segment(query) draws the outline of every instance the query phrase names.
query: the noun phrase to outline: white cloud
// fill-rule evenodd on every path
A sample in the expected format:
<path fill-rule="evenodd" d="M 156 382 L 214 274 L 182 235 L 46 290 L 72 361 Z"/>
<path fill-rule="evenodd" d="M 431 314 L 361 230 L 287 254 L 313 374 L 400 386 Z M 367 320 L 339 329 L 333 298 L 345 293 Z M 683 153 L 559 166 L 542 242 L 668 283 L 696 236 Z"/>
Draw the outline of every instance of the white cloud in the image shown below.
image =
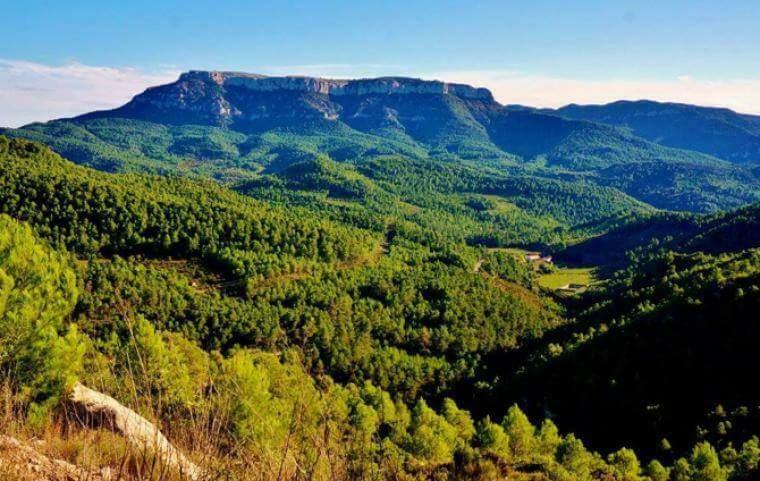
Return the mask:
<path fill-rule="evenodd" d="M 273 66 L 260 68 L 257 72 L 273 75 L 293 74 L 348 78 L 400 75 L 465 83 L 490 89 L 501 103 L 520 104 L 542 107 L 556 107 L 570 103 L 604 103 L 622 99 L 648 99 L 727 107 L 742 112 L 760 114 L 760 79 L 702 80 L 686 74 L 670 80 L 602 80 L 595 81 L 538 75 L 501 70 L 460 70 L 425 72 L 400 66 L 367 64 L 361 65 L 339 64 Z M 44 121 L 122 105 L 148 87 L 173 81 L 177 78 L 179 71 L 168 69 L 150 72 L 134 68 L 121 68 L 92 66 L 74 62 L 56 66 L 24 61 L 0 59 L 0 126 L 18 126 L 34 121 Z"/>
<path fill-rule="evenodd" d="M 74 62 L 58 66 L 53 66 L 25 61 L 0 59 L 0 126 L 18 126 L 35 121 L 44 121 L 56 118 L 72 116 L 95 110 L 113 108 L 124 104 L 132 97 L 150 86 L 169 82 L 175 80 L 179 72 L 171 70 L 148 72 L 133 68 L 117 68 L 86 65 Z"/>

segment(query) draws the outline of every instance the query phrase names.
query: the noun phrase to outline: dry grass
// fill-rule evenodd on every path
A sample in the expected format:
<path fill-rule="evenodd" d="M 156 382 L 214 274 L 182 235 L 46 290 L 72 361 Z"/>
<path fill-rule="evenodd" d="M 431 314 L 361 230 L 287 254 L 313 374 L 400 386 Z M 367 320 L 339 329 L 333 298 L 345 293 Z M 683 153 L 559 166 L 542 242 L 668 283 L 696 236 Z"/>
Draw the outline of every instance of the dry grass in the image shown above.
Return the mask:
<path fill-rule="evenodd" d="M 14 401 L 12 389 L 6 384 L 0 387 L 0 437 L 7 436 L 21 444 L 25 450 L 0 450 L 0 481 L 102 481 L 106 479 L 114 481 L 186 481 L 190 479 L 167 469 L 151 452 L 138 450 L 131 446 L 118 434 L 89 426 L 64 403 L 49 424 L 37 429 L 30 427 L 20 404 Z M 224 409 L 213 412 L 203 411 L 181 422 L 159 422 L 157 417 L 151 417 L 173 444 L 201 468 L 204 474 L 202 481 L 320 481 L 353 479 L 339 439 L 333 439 L 329 427 L 308 441 L 308 446 L 299 446 L 295 441 L 299 433 L 299 417 L 295 416 L 288 441 L 281 449 L 270 451 L 236 445 L 225 429 Z M 76 474 L 46 467 L 56 463 L 70 465 Z M 40 460 L 32 463 L 25 454 L 29 447 Z M 149 403 L 142 399 L 143 413 L 150 410 Z M 304 455 L 303 449 L 308 449 L 311 455 Z"/>
<path fill-rule="evenodd" d="M 268 448 L 254 444 L 241 445 L 232 431 L 233 403 L 228 392 L 219 392 L 210 379 L 191 406 L 179 408 L 152 394 L 149 365 L 138 352 L 119 373 L 113 371 L 113 366 L 105 367 L 112 372 L 88 376 L 89 387 L 112 396 L 121 404 L 137 412 L 157 427 L 173 445 L 201 469 L 204 481 L 235 481 L 240 480 L 277 481 L 335 481 L 355 479 L 356 465 L 364 460 L 349 459 L 347 445 L 342 433 L 325 417 L 316 429 L 306 429 L 300 409 L 306 413 L 306 406 L 296 402 L 284 445 Z M 137 449 L 119 435 L 101 428 L 102 424 L 85 415 L 73 404 L 62 401 L 43 426 L 33 427 L 28 418 L 28 403 L 20 402 L 19 393 L 0 374 L 0 428 L 0 436 L 7 436 L 32 449 L 22 449 L 14 455 L 0 449 L 0 480 L 25 480 L 27 475 L 36 480 L 56 481 L 61 477 L 55 473 L 41 473 L 39 469 L 7 469 L 11 466 L 25 468 L 17 459 L 30 450 L 46 464 L 47 460 L 72 466 L 81 474 L 63 476 L 67 480 L 101 481 L 97 474 L 109 470 L 114 481 L 183 481 L 188 478 L 168 469 L 150 450 Z M 379 478 L 361 476 L 368 481 Z"/>

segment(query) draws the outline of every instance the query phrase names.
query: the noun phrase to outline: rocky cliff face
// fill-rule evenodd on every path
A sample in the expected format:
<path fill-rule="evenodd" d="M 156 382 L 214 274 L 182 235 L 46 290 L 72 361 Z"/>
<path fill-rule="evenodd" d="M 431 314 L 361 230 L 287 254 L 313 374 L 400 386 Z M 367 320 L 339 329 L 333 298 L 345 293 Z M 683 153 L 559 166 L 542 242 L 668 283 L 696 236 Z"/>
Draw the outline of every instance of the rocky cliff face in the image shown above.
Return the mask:
<path fill-rule="evenodd" d="M 493 97 L 490 91 L 484 88 L 477 88 L 466 85 L 399 77 L 387 77 L 371 79 L 345 80 L 298 76 L 272 77 L 254 74 L 212 71 L 191 71 L 180 75 L 178 83 L 198 81 L 211 82 L 221 87 L 238 86 L 257 92 L 292 91 L 314 93 L 332 96 L 365 95 L 423 94 L 442 95 L 448 94 L 463 98 L 492 101 Z"/>
<path fill-rule="evenodd" d="M 415 130 L 415 126 L 426 120 L 463 122 L 467 123 L 485 110 L 501 108 L 487 89 L 443 82 L 397 77 L 351 80 L 330 79 L 298 76 L 272 77 L 254 74 L 212 71 L 191 71 L 181 75 L 176 82 L 148 89 L 123 107 L 111 111 L 89 114 L 84 118 L 101 117 L 126 117 L 165 123 L 228 126 L 242 130 L 256 130 L 292 124 L 294 120 L 306 122 L 321 121 L 342 121 L 350 125 L 360 125 L 369 130 L 389 127 Z"/>

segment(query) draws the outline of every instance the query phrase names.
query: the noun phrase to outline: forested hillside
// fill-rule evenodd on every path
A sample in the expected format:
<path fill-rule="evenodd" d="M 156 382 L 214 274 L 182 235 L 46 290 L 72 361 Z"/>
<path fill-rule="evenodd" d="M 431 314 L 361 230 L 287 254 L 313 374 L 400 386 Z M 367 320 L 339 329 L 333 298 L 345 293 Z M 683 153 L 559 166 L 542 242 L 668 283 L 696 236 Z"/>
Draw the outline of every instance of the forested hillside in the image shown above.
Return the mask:
<path fill-rule="evenodd" d="M 736 379 L 720 376 L 753 348 L 748 315 L 754 309 L 756 252 L 645 256 L 586 297 L 568 303 L 538 289 L 533 268 L 519 257 L 475 246 L 497 241 L 474 237 L 484 226 L 502 219 L 503 243 L 566 243 L 629 222 L 623 213 L 652 217 L 648 209 L 604 189 L 572 190 L 577 185 L 549 178 L 542 182 L 480 171 L 458 163 L 409 162 L 392 156 L 353 166 L 325 159 L 295 164 L 272 177 L 241 184 L 242 196 L 210 181 L 99 172 L 71 164 L 37 143 L 0 138 L 0 263 L 3 329 L 1 362 L 5 378 L 3 430 L 69 440 L 66 458 L 81 465 L 123 464 L 128 449 L 102 451 L 95 463 L 66 424 L 65 394 L 75 380 L 104 391 L 149 417 L 210 476 L 240 476 L 254 468 L 266 479 L 306 475 L 320 479 L 499 479 L 564 479 L 667 480 L 668 470 L 654 456 L 672 464 L 671 479 L 752 479 L 759 461 L 750 389 L 736 389 L 748 371 L 736 371 Z M 685 357 L 670 349 L 670 372 L 650 365 L 663 342 L 676 347 L 681 323 L 698 315 L 693 336 L 715 340 L 715 319 L 731 318 L 737 327 L 722 331 L 721 350 L 712 351 L 714 379 L 670 385 L 656 401 L 633 389 L 626 375 L 652 383 L 693 371 L 706 349 Z M 754 207 L 728 215 L 681 219 L 697 233 L 673 243 L 691 252 L 733 238 L 736 249 L 756 246 Z M 658 344 L 647 341 L 651 319 L 667 319 L 666 330 L 656 329 Z M 694 387 L 714 386 L 714 397 L 693 403 Z M 657 423 L 641 416 L 641 408 L 659 401 Z M 720 403 L 723 428 L 707 423 Z M 662 453 L 653 448 L 665 436 L 672 449 Z M 588 387 L 586 397 L 574 398 L 577 382 Z M 586 437 L 603 455 L 587 450 L 581 440 Z M 593 408 L 596 423 L 576 413 Z M 434 231 L 448 222 L 462 230 Z M 634 444 L 643 456 L 619 447 Z M 605 388 L 613 377 L 619 390 Z M 451 399 L 473 408 L 472 415 Z M 533 426 L 518 405 L 532 414 Z M 624 295 L 631 301 L 608 303 Z"/>
<path fill-rule="evenodd" d="M 757 375 L 756 351 L 760 256 L 756 248 L 745 251 L 711 255 L 701 253 L 683 254 L 662 251 L 636 256 L 627 268 L 618 272 L 602 287 L 592 292 L 575 306 L 577 320 L 547 336 L 526 352 L 505 373 L 504 365 L 495 360 L 488 363 L 502 376 L 487 392 L 475 396 L 481 408 L 488 395 L 494 404 L 505 397 L 519 398 L 536 413 L 551 412 L 559 419 L 567 420 L 570 429 L 599 446 L 613 446 L 625 440 L 649 455 L 670 458 L 696 440 L 708 440 L 716 446 L 730 450 L 758 430 L 758 415 L 754 401 L 758 396 L 754 383 L 746 381 Z"/>
<path fill-rule="evenodd" d="M 405 235 L 427 244 L 443 239 L 471 245 L 503 246 L 516 245 L 530 245 L 556 248 L 593 233 L 604 231 L 609 220 L 634 212 L 649 212 L 653 209 L 613 189 L 599 187 L 581 180 L 573 182 L 547 177 L 543 178 L 483 170 L 456 162 L 415 161 L 390 155 L 357 166 L 335 162 L 326 158 L 299 162 L 276 174 L 240 184 L 234 189 L 250 196 L 282 204 L 299 204 L 356 225 L 379 225 L 384 221 L 393 223 L 395 231 L 403 231 Z"/>
<path fill-rule="evenodd" d="M 602 235 L 592 237 L 571 246 L 559 253 L 558 257 L 570 262 L 591 265 L 599 265 L 612 270 L 625 266 L 630 261 L 628 253 L 632 251 L 639 252 L 655 249 L 667 249 L 684 253 L 700 251 L 714 254 L 735 252 L 760 246 L 760 204 L 756 203 L 739 209 L 706 216 L 696 216 L 691 214 L 662 212 L 647 214 L 637 214 L 621 220 Z"/>

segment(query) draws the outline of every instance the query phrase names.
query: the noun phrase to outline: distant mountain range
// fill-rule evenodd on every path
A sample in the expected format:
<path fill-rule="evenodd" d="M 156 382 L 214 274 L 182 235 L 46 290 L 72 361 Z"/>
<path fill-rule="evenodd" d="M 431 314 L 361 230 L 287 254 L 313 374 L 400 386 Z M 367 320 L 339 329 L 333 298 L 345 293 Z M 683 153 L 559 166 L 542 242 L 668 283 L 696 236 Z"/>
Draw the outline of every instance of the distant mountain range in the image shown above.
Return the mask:
<path fill-rule="evenodd" d="M 666 146 L 703 152 L 735 163 L 760 164 L 760 116 L 740 114 L 728 109 L 705 107 L 675 103 L 663 103 L 644 100 L 640 101 L 620 101 L 604 105 L 569 105 L 554 112 L 569 119 L 586 120 L 609 124 L 625 128 L 635 135 Z"/>
<path fill-rule="evenodd" d="M 606 106 L 571 106 L 552 111 L 501 106 L 487 89 L 458 84 L 397 77 L 355 80 L 337 80 L 307 77 L 270 77 L 246 73 L 192 71 L 181 75 L 175 83 L 150 88 L 120 108 L 0 132 L 46 143 L 72 161 L 110 171 L 133 170 L 182 173 L 193 176 L 211 176 L 232 183 L 279 171 L 296 162 L 313 160 L 320 156 L 356 163 L 389 156 L 421 160 L 446 160 L 566 182 L 589 182 L 618 190 L 661 209 L 712 212 L 760 200 L 760 122 L 757 117 L 742 115 L 725 110 L 649 102 L 617 103 Z"/>

